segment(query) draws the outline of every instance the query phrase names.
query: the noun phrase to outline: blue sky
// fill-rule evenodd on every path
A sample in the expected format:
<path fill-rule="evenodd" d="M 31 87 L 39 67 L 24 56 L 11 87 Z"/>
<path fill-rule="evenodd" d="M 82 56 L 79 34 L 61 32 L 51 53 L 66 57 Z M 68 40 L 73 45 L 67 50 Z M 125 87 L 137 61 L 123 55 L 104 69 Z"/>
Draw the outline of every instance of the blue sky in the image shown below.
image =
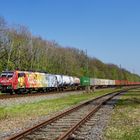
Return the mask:
<path fill-rule="evenodd" d="M 49 40 L 54 40 L 63 46 L 70 46 L 82 49 L 88 51 L 88 55 L 96 57 L 106 63 L 113 63 L 121 66 L 133 72 L 140 74 L 140 65 L 139 63 L 140 57 L 140 1 L 138 0 L 0 0 L 0 16 L 4 17 L 10 25 L 19 24 L 27 26 L 34 35 L 37 35 Z"/>

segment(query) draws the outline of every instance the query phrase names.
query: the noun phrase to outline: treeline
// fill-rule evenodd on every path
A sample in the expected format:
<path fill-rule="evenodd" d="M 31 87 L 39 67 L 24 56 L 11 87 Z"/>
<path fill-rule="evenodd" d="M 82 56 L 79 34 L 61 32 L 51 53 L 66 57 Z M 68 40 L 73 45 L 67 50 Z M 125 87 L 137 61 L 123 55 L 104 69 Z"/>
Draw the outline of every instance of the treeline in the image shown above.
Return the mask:
<path fill-rule="evenodd" d="M 4 19 L 4 18 L 0 17 L 0 72 L 6 70 L 14 70 L 18 68 L 18 69 L 23 70 L 46 71 L 50 73 L 60 74 L 64 74 L 81 77 L 82 76 L 87 76 L 99 78 L 116 79 L 121 79 L 133 81 L 140 81 L 140 76 L 133 74 L 128 71 L 124 69 L 121 69 L 117 66 L 113 64 L 105 64 L 99 60 L 95 58 L 92 58 L 87 56 L 85 51 L 74 48 L 68 47 L 63 47 L 54 41 L 52 41 L 44 40 L 40 37 L 33 36 L 29 30 L 25 26 L 17 25 L 13 27 L 8 25 Z"/>

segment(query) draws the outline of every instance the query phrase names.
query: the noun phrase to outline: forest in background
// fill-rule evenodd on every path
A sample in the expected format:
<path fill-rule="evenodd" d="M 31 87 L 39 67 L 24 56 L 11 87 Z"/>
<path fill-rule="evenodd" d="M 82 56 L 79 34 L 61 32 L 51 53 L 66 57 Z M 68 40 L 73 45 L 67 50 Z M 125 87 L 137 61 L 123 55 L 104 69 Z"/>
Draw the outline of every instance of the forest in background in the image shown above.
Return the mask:
<path fill-rule="evenodd" d="M 132 81 L 140 81 L 140 76 L 136 74 L 134 74 L 123 68 L 119 68 L 117 65 L 111 64 L 106 64 L 96 58 L 87 56 L 86 52 L 82 50 L 76 48 L 70 47 L 64 47 L 58 44 L 57 42 L 53 41 L 45 40 L 40 37 L 32 35 L 28 28 L 24 26 L 20 25 L 9 26 L 8 24 L 3 17 L 0 17 L 0 72 L 4 71 L 5 70 L 14 70 L 18 68 L 19 70 L 23 70 L 44 71 L 49 73 L 58 74 L 64 74 L 68 75 L 81 77 L 82 76 L 88 76 L 97 78 L 114 79 L 120 79 Z"/>

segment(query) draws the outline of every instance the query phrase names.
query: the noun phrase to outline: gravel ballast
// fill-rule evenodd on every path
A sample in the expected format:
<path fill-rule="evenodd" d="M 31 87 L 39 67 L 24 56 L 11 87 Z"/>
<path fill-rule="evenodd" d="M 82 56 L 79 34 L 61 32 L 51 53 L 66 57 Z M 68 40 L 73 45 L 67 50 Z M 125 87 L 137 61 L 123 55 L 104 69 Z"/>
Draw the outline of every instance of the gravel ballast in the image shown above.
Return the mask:
<path fill-rule="evenodd" d="M 78 140 L 104 140 L 104 131 L 107 126 L 108 123 L 111 117 L 112 112 L 114 107 L 116 103 L 120 97 L 120 95 L 119 95 L 115 97 L 101 108 L 94 116 L 90 118 L 90 120 L 85 123 L 84 126 L 83 126 L 73 134 L 72 133 L 72 138 Z M 121 96 L 123 94 L 122 92 Z"/>
<path fill-rule="evenodd" d="M 69 92 L 65 92 L 55 93 L 49 94 L 51 93 L 44 95 L 45 94 L 41 95 L 41 94 L 37 96 L 28 96 L 24 97 L 12 98 L 4 99 L 0 100 L 0 107 L 19 105 L 23 104 L 30 103 L 38 102 L 44 100 L 48 100 L 55 99 L 68 96 L 70 95 L 81 94 L 85 92 L 83 91 L 73 91 Z M 99 89 L 96 91 L 109 90 L 107 89 Z M 112 90 L 114 89 L 113 87 Z"/>
<path fill-rule="evenodd" d="M 17 117 L 15 121 L 15 118 L 10 118 L 5 120 L 1 120 L 3 121 L 1 124 L 1 130 L 5 130 L 6 131 L 1 131 L 0 134 L 0 139 L 5 140 L 3 139 L 7 138 L 12 135 L 19 132 L 31 127 L 51 117 L 53 117 L 51 116 L 55 114 L 53 112 L 52 114 L 45 116 L 35 116 L 17 119 Z M 39 101 L 49 99 L 47 100 L 52 99 L 54 99 L 63 97 L 71 95 L 74 95 L 75 93 L 75 92 L 68 92 L 70 93 L 65 94 L 67 93 L 62 93 L 57 95 L 55 94 L 42 96 L 38 97 L 40 96 L 34 97 L 36 96 L 32 97 L 33 96 L 27 97 L 21 97 L 19 102 L 19 97 L 18 99 L 14 98 L 3 100 L 3 104 L 1 105 L 6 106 L 16 105 L 20 104 L 31 103 Z M 83 92 L 76 92 L 77 93 L 75 94 L 80 94 Z M 11 124 L 13 124 L 12 130 L 11 128 Z M 61 111 L 67 110 L 65 109 Z M 92 138 L 94 134 L 92 133 L 93 134 L 92 136 Z M 89 137 L 91 137 L 90 135 Z M 113 107 L 112 108 L 113 110 Z M 105 112 L 106 114 L 106 111 Z M 108 117 L 108 114 L 107 115 Z"/>
<path fill-rule="evenodd" d="M 83 92 L 81 91 L 77 92 L 66 92 L 54 94 L 55 93 L 51 94 L 47 94 L 46 92 L 46 95 L 34 96 L 30 96 L 22 97 L 14 98 L 4 99 L 0 100 L 0 105 L 1 107 L 19 105 L 23 104 L 30 103 L 38 102 L 44 100 L 48 100 L 55 99 L 68 96 L 71 95 L 80 94 Z"/>

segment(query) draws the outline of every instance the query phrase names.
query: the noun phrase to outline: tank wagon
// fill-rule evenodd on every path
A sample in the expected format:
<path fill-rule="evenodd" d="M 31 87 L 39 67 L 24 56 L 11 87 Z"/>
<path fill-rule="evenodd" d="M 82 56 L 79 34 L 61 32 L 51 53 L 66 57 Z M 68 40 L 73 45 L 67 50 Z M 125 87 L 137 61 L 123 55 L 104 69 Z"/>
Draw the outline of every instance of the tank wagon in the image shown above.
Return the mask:
<path fill-rule="evenodd" d="M 62 91 L 65 89 L 86 89 L 84 88 L 88 86 L 92 89 L 97 88 L 107 87 L 122 86 L 136 85 L 140 85 L 140 82 L 131 82 L 124 80 L 118 80 L 102 79 L 86 77 L 82 77 L 80 78 L 72 76 L 64 75 L 58 75 L 41 72 L 26 71 L 22 71 L 17 70 L 13 71 L 6 71 L 2 72 L 0 78 L 0 82 L 1 92 L 6 93 L 11 93 L 11 95 L 14 91 L 15 93 L 26 92 L 39 91 L 43 92 L 57 90 Z"/>

